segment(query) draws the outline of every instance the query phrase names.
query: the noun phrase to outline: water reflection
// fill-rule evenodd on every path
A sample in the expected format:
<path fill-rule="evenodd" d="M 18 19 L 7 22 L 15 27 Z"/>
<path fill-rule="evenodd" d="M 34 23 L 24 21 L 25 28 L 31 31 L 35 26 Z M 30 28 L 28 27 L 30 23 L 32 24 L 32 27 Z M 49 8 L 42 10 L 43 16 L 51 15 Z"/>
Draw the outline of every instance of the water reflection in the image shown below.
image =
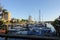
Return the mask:
<path fill-rule="evenodd" d="M 30 40 L 28 39 L 24 39 L 20 38 L 22 39 L 14 38 L 9 38 L 6 40 Z M 0 37 L 0 40 L 5 40 L 5 38 Z"/>
<path fill-rule="evenodd" d="M 0 37 L 0 40 L 5 40 L 5 38 Z"/>

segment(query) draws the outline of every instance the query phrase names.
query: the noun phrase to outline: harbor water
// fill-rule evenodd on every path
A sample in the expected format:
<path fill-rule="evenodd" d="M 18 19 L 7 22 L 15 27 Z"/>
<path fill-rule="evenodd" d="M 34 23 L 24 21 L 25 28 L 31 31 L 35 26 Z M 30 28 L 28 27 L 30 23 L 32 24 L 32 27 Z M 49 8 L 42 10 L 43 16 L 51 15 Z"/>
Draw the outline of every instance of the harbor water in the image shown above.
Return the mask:
<path fill-rule="evenodd" d="M 29 40 L 27 39 L 22 39 L 18 38 L 20 39 L 16 38 L 9 38 L 6 40 Z M 5 40 L 4 36 L 3 38 L 1 37 L 0 37 L 0 40 Z"/>

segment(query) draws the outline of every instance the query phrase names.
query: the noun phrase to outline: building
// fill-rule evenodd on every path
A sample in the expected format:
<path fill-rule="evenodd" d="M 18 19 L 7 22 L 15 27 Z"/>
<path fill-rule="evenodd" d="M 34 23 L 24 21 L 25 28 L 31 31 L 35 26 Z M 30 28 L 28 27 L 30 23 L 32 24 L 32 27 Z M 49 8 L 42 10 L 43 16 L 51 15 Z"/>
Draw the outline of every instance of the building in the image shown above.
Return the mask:
<path fill-rule="evenodd" d="M 28 19 L 28 23 L 30 24 L 34 24 L 35 23 L 32 18 L 32 16 L 29 16 Z"/>
<path fill-rule="evenodd" d="M 0 4 L 0 21 L 10 21 L 11 19 L 11 13 L 9 12 L 5 9 L 3 9 L 3 8 Z"/>
<path fill-rule="evenodd" d="M 32 16 L 29 16 L 28 21 L 31 22 L 32 20 Z"/>
<path fill-rule="evenodd" d="M 11 19 L 11 13 L 7 11 L 3 12 L 0 12 L 0 21 L 10 21 Z"/>
<path fill-rule="evenodd" d="M 8 12 L 4 14 L 4 20 L 9 21 L 11 20 L 11 14 L 12 13 Z"/>

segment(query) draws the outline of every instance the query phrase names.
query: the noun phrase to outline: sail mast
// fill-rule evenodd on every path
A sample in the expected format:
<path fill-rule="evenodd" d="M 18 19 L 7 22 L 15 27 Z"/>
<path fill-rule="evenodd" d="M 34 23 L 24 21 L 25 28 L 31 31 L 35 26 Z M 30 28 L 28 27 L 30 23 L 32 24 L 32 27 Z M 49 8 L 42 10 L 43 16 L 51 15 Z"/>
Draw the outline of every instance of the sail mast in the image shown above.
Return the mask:
<path fill-rule="evenodd" d="M 40 9 L 39 11 L 39 24 L 41 21 L 41 15 L 40 17 L 41 13 L 40 15 Z"/>

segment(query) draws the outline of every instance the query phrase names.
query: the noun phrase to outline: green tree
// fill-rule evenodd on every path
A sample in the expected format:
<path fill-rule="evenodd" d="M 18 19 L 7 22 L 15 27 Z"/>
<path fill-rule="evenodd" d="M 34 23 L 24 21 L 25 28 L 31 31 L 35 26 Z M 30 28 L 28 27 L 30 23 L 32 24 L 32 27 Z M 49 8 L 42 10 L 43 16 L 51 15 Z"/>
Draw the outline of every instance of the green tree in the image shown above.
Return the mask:
<path fill-rule="evenodd" d="M 20 23 L 20 19 L 17 19 L 17 23 Z"/>
<path fill-rule="evenodd" d="M 11 29 L 13 29 L 13 25 L 15 23 L 12 19 L 10 22 L 12 25 L 11 24 Z"/>
<path fill-rule="evenodd" d="M 22 21 L 26 22 L 24 21 L 28 22 L 28 20 L 24 19 L 20 20 Z"/>
<path fill-rule="evenodd" d="M 8 11 L 5 9 L 2 10 L 3 14 L 4 13 Z"/>
<path fill-rule="evenodd" d="M 3 29 L 4 27 L 5 22 L 4 21 L 0 21 L 0 29 Z"/>
<path fill-rule="evenodd" d="M 52 22 L 52 24 L 56 30 L 56 31 L 60 37 L 60 20 L 56 19 L 54 19 L 56 20 Z"/>

